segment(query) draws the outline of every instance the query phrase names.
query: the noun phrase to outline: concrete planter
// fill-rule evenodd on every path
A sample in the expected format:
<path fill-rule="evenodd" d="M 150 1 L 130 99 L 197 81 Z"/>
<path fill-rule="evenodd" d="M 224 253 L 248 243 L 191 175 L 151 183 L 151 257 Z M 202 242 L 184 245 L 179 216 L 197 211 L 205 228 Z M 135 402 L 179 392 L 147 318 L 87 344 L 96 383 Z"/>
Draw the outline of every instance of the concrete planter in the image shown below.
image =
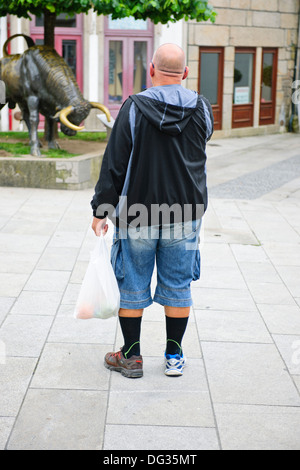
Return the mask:
<path fill-rule="evenodd" d="M 41 158 L 29 156 L 13 157 L 0 157 L 0 186 L 41 188 L 52 189 L 70 189 L 74 190 L 92 187 L 95 185 L 98 179 L 103 157 L 103 155 L 98 152 L 65 159 L 57 158 Z"/>

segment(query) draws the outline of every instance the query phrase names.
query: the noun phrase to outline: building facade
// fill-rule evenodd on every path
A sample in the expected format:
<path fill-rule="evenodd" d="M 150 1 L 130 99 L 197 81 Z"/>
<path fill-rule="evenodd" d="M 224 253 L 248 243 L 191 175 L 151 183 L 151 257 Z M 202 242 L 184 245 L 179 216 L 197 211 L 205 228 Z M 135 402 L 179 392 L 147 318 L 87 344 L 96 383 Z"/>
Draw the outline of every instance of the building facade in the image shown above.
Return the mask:
<path fill-rule="evenodd" d="M 136 21 L 131 18 L 113 21 L 108 17 L 98 16 L 91 11 L 86 15 L 77 15 L 73 18 L 59 15 L 55 32 L 55 46 L 73 70 L 85 98 L 105 104 L 115 118 L 125 99 L 130 95 L 151 86 L 148 71 L 148 65 L 156 48 L 165 42 L 175 42 L 185 50 L 190 71 L 189 77 L 184 83 L 186 87 L 202 93 L 210 100 L 214 111 L 216 137 L 248 135 L 277 132 L 287 124 L 291 114 L 292 84 L 298 79 L 299 45 L 299 0 L 213 0 L 213 4 L 218 14 L 215 24 L 192 21 L 166 25 L 154 25 L 149 21 Z M 0 48 L 7 36 L 22 32 L 30 36 L 40 45 L 43 41 L 43 19 L 32 17 L 32 21 L 10 17 L 0 19 Z M 20 128 L 23 124 L 14 119 L 14 112 L 1 111 L 1 126 L 3 130 Z M 97 111 L 93 110 L 85 123 L 87 130 L 99 130 L 103 124 L 96 118 Z M 24 51 L 25 43 L 21 37 L 11 42 L 11 53 Z"/>
<path fill-rule="evenodd" d="M 213 107 L 217 134 L 221 136 L 265 133 L 278 131 L 282 123 L 287 125 L 291 111 L 292 84 L 299 74 L 297 51 L 299 47 L 299 0 L 214 0 L 213 4 L 218 13 L 215 25 L 206 24 L 188 23 L 187 57 L 191 70 L 187 87 L 199 90 L 208 97 Z"/>

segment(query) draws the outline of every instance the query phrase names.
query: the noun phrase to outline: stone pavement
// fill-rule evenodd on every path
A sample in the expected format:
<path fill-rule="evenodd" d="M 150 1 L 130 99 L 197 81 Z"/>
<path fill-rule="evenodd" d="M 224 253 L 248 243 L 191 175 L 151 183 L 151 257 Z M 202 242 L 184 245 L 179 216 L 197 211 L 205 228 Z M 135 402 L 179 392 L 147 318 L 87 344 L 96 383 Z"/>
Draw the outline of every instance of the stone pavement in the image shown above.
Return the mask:
<path fill-rule="evenodd" d="M 65 191 L 15 188 L 0 188 L 0 449 L 47 450 L 59 449 L 120 450 L 243 450 L 300 449 L 300 189 L 299 136 L 286 134 L 238 139 L 213 140 L 208 147 L 208 173 L 211 198 L 202 233 L 202 279 L 193 284 L 194 307 L 184 342 L 188 363 L 183 378 L 168 378 L 163 373 L 163 356 L 165 341 L 163 308 L 155 304 L 146 310 L 142 328 L 142 351 L 145 363 L 143 379 L 129 380 L 102 367 L 104 354 L 123 345 L 117 319 L 80 321 L 73 319 L 74 305 L 95 239 L 90 227 L 91 215 L 89 204 L 93 191 Z"/>

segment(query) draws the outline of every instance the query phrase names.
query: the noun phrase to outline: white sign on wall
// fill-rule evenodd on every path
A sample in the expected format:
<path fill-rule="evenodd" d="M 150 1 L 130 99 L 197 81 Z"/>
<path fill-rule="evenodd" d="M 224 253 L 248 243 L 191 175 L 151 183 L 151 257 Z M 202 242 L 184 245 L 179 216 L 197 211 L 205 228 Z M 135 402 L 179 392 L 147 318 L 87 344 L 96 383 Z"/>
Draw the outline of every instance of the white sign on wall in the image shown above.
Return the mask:
<path fill-rule="evenodd" d="M 246 104 L 250 102 L 250 88 L 248 87 L 237 87 L 235 88 L 234 99 L 234 103 L 237 104 Z"/>

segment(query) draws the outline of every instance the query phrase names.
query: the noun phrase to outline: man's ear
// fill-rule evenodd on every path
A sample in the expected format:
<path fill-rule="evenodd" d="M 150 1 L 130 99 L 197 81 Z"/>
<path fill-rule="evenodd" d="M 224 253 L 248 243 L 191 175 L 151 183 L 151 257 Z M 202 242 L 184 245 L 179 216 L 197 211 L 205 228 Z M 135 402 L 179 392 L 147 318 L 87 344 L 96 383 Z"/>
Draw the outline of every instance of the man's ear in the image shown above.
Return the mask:
<path fill-rule="evenodd" d="M 153 62 L 150 62 L 150 76 L 153 77 L 154 75 L 155 66 L 154 66 Z"/>
<path fill-rule="evenodd" d="M 182 80 L 185 80 L 187 77 L 189 73 L 189 68 L 190 67 L 186 66 L 184 72 Z"/>

